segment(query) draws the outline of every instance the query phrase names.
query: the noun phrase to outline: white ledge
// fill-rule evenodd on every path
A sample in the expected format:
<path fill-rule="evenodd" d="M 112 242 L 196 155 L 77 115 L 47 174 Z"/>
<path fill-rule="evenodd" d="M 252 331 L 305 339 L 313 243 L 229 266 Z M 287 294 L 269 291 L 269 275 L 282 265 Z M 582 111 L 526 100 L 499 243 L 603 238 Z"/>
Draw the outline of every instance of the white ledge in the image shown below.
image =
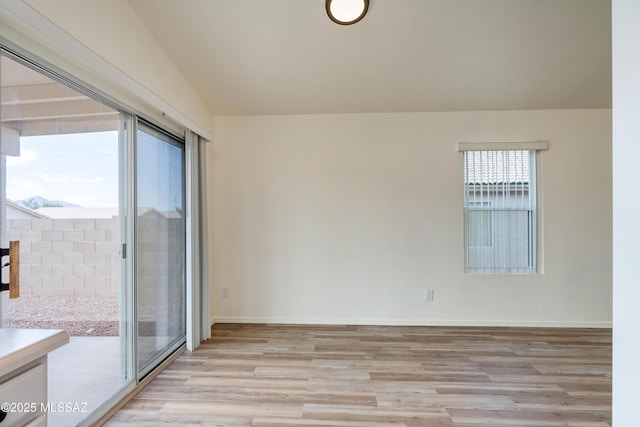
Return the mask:
<path fill-rule="evenodd" d="M 550 149 L 548 141 L 532 141 L 510 142 L 495 142 L 487 141 L 483 142 L 477 141 L 479 142 L 458 142 L 458 152 L 469 151 L 493 151 L 516 150 L 533 150 L 542 151 Z"/>
<path fill-rule="evenodd" d="M 23 366 L 34 361 L 69 342 L 69 334 L 63 330 L 12 329 L 6 329 L 2 328 L 0 331 L 0 378 Z"/>

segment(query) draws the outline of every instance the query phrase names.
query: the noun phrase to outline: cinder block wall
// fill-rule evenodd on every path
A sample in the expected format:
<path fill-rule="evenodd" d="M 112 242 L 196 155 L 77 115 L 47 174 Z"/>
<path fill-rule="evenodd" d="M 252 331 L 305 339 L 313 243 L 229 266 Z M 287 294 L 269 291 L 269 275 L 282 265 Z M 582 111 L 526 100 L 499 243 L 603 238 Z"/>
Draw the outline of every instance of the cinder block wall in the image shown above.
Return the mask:
<path fill-rule="evenodd" d="M 162 336 L 173 337 L 178 335 L 184 328 L 184 280 L 185 252 L 184 219 L 173 212 L 160 212 L 150 209 L 137 218 L 137 283 L 139 334 L 143 336 Z M 158 313 L 166 313 L 169 315 L 158 317 Z"/>
<path fill-rule="evenodd" d="M 8 236 L 9 240 L 20 240 L 20 264 L 21 294 L 77 296 L 119 297 L 119 220 L 117 216 L 109 219 L 7 219 Z"/>

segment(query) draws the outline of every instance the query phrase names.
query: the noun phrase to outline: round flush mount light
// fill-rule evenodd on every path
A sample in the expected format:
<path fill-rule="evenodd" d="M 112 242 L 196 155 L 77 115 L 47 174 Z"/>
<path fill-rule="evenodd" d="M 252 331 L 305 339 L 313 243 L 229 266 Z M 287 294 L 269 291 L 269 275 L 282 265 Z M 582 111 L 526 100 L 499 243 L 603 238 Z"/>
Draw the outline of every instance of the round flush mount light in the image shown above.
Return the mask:
<path fill-rule="evenodd" d="M 341 25 L 350 25 L 359 22 L 366 15 L 369 5 L 369 0 L 326 0 L 325 3 L 326 11 L 330 19 L 334 22 Z"/>

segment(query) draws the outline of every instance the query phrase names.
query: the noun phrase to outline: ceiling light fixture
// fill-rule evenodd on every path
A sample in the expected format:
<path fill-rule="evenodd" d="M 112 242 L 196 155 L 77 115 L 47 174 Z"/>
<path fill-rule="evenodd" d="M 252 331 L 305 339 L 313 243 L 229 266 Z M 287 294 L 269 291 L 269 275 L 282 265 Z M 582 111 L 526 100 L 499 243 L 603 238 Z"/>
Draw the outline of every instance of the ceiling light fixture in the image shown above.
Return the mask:
<path fill-rule="evenodd" d="M 326 0 L 325 5 L 327 14 L 332 21 L 341 25 L 350 25 L 359 22 L 366 15 L 369 5 L 369 0 Z"/>

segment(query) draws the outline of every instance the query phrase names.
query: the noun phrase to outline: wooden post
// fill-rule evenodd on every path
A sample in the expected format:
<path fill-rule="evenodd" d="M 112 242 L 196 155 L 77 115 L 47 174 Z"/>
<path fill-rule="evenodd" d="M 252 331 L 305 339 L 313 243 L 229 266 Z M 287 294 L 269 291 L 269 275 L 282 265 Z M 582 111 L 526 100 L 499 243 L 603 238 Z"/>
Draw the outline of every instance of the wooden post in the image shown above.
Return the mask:
<path fill-rule="evenodd" d="M 20 295 L 20 271 L 19 250 L 20 246 L 19 241 L 10 241 L 9 253 L 10 267 L 9 294 L 9 298 L 12 299 L 18 298 Z"/>

